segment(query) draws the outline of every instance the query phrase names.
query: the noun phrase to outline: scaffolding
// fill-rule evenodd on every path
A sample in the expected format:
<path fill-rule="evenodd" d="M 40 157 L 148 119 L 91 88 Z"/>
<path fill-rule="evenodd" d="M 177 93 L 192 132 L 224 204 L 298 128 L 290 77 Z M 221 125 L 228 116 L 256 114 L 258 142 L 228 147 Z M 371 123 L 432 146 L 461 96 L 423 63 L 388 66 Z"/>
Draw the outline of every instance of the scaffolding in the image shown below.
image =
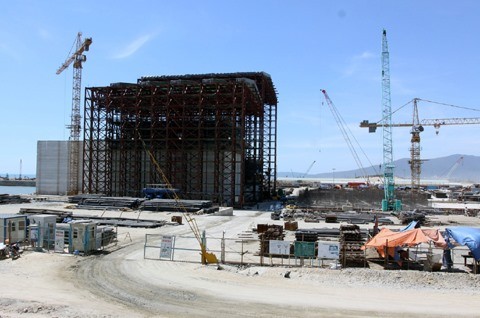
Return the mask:
<path fill-rule="evenodd" d="M 172 76 L 142 77 L 135 83 L 116 83 L 106 87 L 91 87 L 85 89 L 83 189 L 85 193 L 100 193 L 112 196 L 140 196 L 142 189 L 148 184 L 163 183 L 162 177 L 150 161 L 141 140 L 152 153 L 173 187 L 180 189 L 183 198 L 212 200 L 216 203 L 239 207 L 266 199 L 276 192 L 276 178 L 277 94 L 270 76 L 263 72 L 211 74 Z"/>

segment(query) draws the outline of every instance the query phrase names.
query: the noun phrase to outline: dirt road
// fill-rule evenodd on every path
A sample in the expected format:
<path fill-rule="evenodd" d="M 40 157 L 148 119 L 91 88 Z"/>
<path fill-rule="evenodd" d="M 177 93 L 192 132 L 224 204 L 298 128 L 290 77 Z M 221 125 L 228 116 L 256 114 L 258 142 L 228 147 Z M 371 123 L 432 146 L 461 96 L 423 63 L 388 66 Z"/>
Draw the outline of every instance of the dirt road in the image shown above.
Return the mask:
<path fill-rule="evenodd" d="M 480 275 L 461 273 L 374 270 L 370 269 L 352 269 L 334 270 L 304 267 L 296 268 L 268 267 L 241 267 L 225 265 L 221 271 L 215 265 L 206 266 L 191 262 L 174 262 L 142 259 L 145 233 L 169 234 L 176 235 L 189 233 L 188 225 L 177 226 L 168 226 L 157 229 L 120 229 L 118 246 L 108 253 L 83 257 L 45 253 L 25 252 L 18 260 L 0 260 L 2 295 L 0 302 L 0 317 L 213 317 L 427 317 L 472 317 L 480 313 Z M 198 227 L 207 229 L 211 233 L 220 233 L 227 228 L 231 233 L 245 230 L 257 223 L 269 223 L 269 214 L 241 211 L 230 217 L 197 216 Z M 289 278 L 284 277 L 290 271 Z"/>

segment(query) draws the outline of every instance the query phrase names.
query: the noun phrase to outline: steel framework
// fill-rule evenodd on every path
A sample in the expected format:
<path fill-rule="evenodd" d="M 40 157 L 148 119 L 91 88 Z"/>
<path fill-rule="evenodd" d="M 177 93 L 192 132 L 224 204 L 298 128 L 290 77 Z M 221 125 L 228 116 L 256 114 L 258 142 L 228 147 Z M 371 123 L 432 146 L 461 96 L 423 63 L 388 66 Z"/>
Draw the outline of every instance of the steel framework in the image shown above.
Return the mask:
<path fill-rule="evenodd" d="M 208 199 L 218 203 L 239 207 L 265 199 L 276 191 L 276 146 L 277 94 L 269 75 L 262 72 L 213 74 L 147 77 L 140 78 L 136 84 L 118 83 L 105 87 L 86 88 L 85 93 L 83 190 L 87 193 L 101 193 L 114 196 L 140 196 L 142 188 L 150 184 L 164 183 L 161 176 L 150 160 L 141 141 L 142 140 L 158 162 L 163 172 L 174 187 L 180 189 L 183 197 L 189 199 Z"/>

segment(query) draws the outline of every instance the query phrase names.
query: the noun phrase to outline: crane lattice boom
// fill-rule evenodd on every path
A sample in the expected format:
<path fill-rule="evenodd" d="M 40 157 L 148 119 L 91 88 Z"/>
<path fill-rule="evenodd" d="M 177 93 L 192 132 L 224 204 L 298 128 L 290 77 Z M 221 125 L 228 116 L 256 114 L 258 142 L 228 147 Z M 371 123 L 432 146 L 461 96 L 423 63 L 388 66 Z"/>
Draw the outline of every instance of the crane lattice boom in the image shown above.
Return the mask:
<path fill-rule="evenodd" d="M 394 184 L 393 142 L 391 120 L 392 115 L 391 108 L 390 75 L 389 57 L 388 44 L 386 34 L 386 30 L 383 30 L 382 45 L 382 116 L 384 124 L 383 129 L 383 158 L 384 180 L 384 199 L 382 202 L 382 211 L 396 211 L 402 209 L 399 201 L 395 200 Z"/>
<path fill-rule="evenodd" d="M 73 63 L 73 80 L 72 99 L 71 122 L 67 127 L 70 131 L 69 168 L 69 185 L 68 194 L 78 194 L 78 188 L 79 160 L 80 145 L 79 145 L 81 129 L 81 117 L 80 113 L 81 93 L 82 63 L 86 61 L 86 57 L 83 53 L 88 50 L 92 42 L 92 38 L 87 38 L 82 42 L 82 33 L 78 32 L 75 43 L 76 50 L 59 68 L 56 72 L 57 75 L 61 73 Z"/>
<path fill-rule="evenodd" d="M 454 118 L 432 119 L 423 119 L 419 121 L 420 125 L 425 126 L 430 126 L 437 127 L 449 125 L 463 125 L 476 124 L 480 124 L 480 117 L 473 117 L 469 118 Z M 378 127 L 382 127 L 385 125 L 380 122 L 375 123 L 365 120 L 360 123 L 360 127 L 365 128 L 369 128 L 373 133 Z M 392 123 L 390 127 L 412 127 L 412 123 Z"/>
<path fill-rule="evenodd" d="M 344 138 L 355 161 L 358 167 L 362 172 L 364 178 L 368 183 L 368 175 L 363 166 L 359 156 L 349 137 L 349 135 L 345 127 L 343 119 L 327 93 L 326 90 L 323 89 L 321 90 L 325 97 L 326 102 L 332 113 L 338 126 L 339 127 Z"/>

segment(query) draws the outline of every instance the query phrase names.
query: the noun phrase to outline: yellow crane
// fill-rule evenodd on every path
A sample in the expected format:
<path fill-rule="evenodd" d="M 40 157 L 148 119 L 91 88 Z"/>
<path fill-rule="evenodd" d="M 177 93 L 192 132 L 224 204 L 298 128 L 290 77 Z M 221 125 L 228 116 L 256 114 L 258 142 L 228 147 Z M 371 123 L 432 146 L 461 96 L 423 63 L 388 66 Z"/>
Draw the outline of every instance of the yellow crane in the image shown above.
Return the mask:
<path fill-rule="evenodd" d="M 411 142 L 410 155 L 411 183 L 411 191 L 413 192 L 418 191 L 420 186 L 421 164 L 423 160 L 420 157 L 420 133 L 424 131 L 424 126 L 433 126 L 436 130 L 437 136 L 441 126 L 453 125 L 457 125 L 480 124 L 480 117 L 466 118 L 454 118 L 432 119 L 424 119 L 420 121 L 418 117 L 418 102 L 422 101 L 444 105 L 456 107 L 458 108 L 458 106 L 435 102 L 418 98 L 414 98 L 411 102 L 413 102 L 413 119 L 411 123 L 392 123 L 390 127 L 411 127 Z M 384 124 L 382 120 L 378 122 L 369 122 L 368 120 L 364 120 L 360 123 L 360 127 L 364 128 L 368 128 L 370 133 L 375 132 L 378 127 L 383 127 L 388 124 Z M 469 109 L 477 111 L 476 109 Z"/>
<path fill-rule="evenodd" d="M 187 221 L 189 226 L 191 230 L 198 242 L 200 246 L 200 250 L 201 260 L 202 264 L 217 264 L 219 267 L 218 260 L 216 255 L 207 251 L 206 242 L 202 237 L 201 232 L 197 224 L 195 219 L 190 215 L 175 191 L 171 191 L 171 194 L 176 202 L 177 210 L 182 213 L 182 214 Z M 142 143 L 144 150 L 148 153 L 150 160 L 154 165 L 157 171 L 161 176 L 165 185 L 168 189 L 173 190 L 173 187 L 164 173 L 155 157 L 152 153 L 147 147 L 139 132 L 138 132 L 139 139 Z"/>
<path fill-rule="evenodd" d="M 78 194 L 79 157 L 80 147 L 79 143 L 81 128 L 80 102 L 81 98 L 81 87 L 82 67 L 82 63 L 86 61 L 86 57 L 83 53 L 90 50 L 89 48 L 92 43 L 92 38 L 87 38 L 82 41 L 82 33 L 78 32 L 74 45 L 75 45 L 75 52 L 69 56 L 66 60 L 58 69 L 55 74 L 59 75 L 73 63 L 73 81 L 72 100 L 71 123 L 66 127 L 70 129 L 69 158 L 69 178 L 68 194 Z"/>

